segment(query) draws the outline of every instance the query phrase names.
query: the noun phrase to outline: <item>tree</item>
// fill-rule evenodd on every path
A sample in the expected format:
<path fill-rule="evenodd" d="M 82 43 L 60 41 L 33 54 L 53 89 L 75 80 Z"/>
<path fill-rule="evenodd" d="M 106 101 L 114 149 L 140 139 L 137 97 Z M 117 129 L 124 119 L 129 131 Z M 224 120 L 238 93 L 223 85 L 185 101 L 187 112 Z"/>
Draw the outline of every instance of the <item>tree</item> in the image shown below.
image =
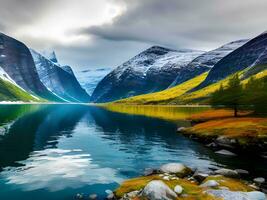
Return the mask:
<path fill-rule="evenodd" d="M 234 116 L 237 117 L 238 115 L 238 108 L 242 102 L 243 90 L 238 74 L 234 74 L 232 78 L 231 77 L 228 83 L 228 86 L 224 89 L 222 85 L 221 85 L 219 89 L 212 94 L 211 100 L 211 104 L 214 106 L 222 105 L 226 107 L 234 109 Z"/>

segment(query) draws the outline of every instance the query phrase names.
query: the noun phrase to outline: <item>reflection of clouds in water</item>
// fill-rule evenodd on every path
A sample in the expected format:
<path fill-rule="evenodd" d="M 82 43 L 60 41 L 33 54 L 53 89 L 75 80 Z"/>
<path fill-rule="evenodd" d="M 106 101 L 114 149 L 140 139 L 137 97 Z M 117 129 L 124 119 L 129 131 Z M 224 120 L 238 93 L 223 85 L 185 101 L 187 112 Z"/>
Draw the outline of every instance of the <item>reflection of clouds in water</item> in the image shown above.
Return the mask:
<path fill-rule="evenodd" d="M 7 184 L 14 184 L 21 185 L 24 190 L 28 190 L 47 189 L 51 191 L 55 191 L 64 189 L 68 187 L 73 188 L 77 188 L 85 185 L 96 184 L 105 184 L 122 181 L 116 177 L 116 170 L 109 168 L 101 168 L 97 165 L 93 164 L 89 154 L 83 154 L 78 150 L 47 149 L 42 151 L 36 151 L 25 161 L 19 162 L 25 166 L 16 168 L 10 167 L 5 169 L 2 174 L 7 180 Z"/>

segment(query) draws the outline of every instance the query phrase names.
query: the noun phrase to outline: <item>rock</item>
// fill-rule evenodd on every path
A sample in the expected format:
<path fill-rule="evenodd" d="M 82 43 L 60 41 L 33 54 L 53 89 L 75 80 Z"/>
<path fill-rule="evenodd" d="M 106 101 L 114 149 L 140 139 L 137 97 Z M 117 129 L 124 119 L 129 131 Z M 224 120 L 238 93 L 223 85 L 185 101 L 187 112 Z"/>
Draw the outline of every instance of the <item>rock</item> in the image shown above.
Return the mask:
<path fill-rule="evenodd" d="M 210 148 L 215 148 L 219 146 L 214 142 L 207 144 L 206 146 Z"/>
<path fill-rule="evenodd" d="M 163 179 L 164 180 L 170 181 L 168 180 L 170 180 L 168 176 L 164 176 Z"/>
<path fill-rule="evenodd" d="M 90 196 L 89 194 L 89 199 L 92 200 L 96 200 L 97 198 L 97 194 L 91 194 Z"/>
<path fill-rule="evenodd" d="M 214 153 L 223 155 L 228 156 L 236 156 L 236 154 L 227 150 L 223 150 L 225 149 L 217 151 Z"/>
<path fill-rule="evenodd" d="M 235 139 L 231 139 L 223 136 L 221 136 L 216 139 L 216 143 L 220 146 L 228 148 L 233 148 L 233 144 L 234 145 L 236 144 L 236 140 Z"/>
<path fill-rule="evenodd" d="M 183 192 L 183 188 L 179 185 L 177 185 L 177 187 L 176 185 L 174 189 L 175 193 L 180 194 Z"/>
<path fill-rule="evenodd" d="M 108 194 L 109 195 L 105 198 L 108 200 L 110 200 L 114 199 L 115 195 L 112 193 Z"/>
<path fill-rule="evenodd" d="M 180 127 L 176 130 L 179 132 L 183 132 L 186 128 L 184 127 Z"/>
<path fill-rule="evenodd" d="M 206 179 L 209 175 L 204 173 L 195 172 L 195 174 L 193 176 L 194 179 L 200 183 Z"/>
<path fill-rule="evenodd" d="M 227 190 L 208 190 L 207 193 L 213 195 L 217 198 L 221 198 L 225 200 L 266 200 L 266 197 L 264 193 L 255 191 L 253 192 L 238 192 L 240 191 L 235 192 Z"/>
<path fill-rule="evenodd" d="M 84 195 L 83 197 L 83 194 L 78 193 L 77 195 L 76 193 L 76 199 L 83 199 Z"/>
<path fill-rule="evenodd" d="M 146 168 L 148 169 L 145 169 L 144 174 L 143 172 L 144 176 L 149 176 L 155 174 L 157 174 L 158 170 L 150 168 Z"/>
<path fill-rule="evenodd" d="M 156 180 L 149 182 L 144 189 L 142 193 L 142 196 L 147 198 L 150 200 L 169 200 L 176 199 L 177 197 L 176 193 L 169 188 L 165 183 L 159 180 Z"/>
<path fill-rule="evenodd" d="M 139 191 L 133 191 L 127 194 L 128 199 L 129 198 L 133 198 L 137 196 L 139 196 L 137 195 L 141 192 Z"/>
<path fill-rule="evenodd" d="M 234 178 L 238 178 L 239 176 L 238 172 L 234 170 L 228 169 L 221 169 L 217 170 L 213 173 L 217 174 L 222 175 L 226 177 Z"/>
<path fill-rule="evenodd" d="M 249 171 L 241 169 L 235 169 L 236 172 L 241 176 L 245 176 L 249 175 Z"/>
<path fill-rule="evenodd" d="M 192 173 L 192 170 L 186 166 L 180 163 L 168 163 L 170 164 L 166 164 L 160 167 L 160 169 L 161 171 L 166 173 L 175 174 L 179 177 L 184 177 Z"/>
<path fill-rule="evenodd" d="M 259 177 L 258 178 L 254 178 L 253 181 L 258 184 L 262 184 L 265 183 L 265 178 Z"/>
<path fill-rule="evenodd" d="M 199 186 L 201 187 L 218 187 L 219 185 L 219 183 L 217 181 L 213 180 L 209 180 L 204 183 Z"/>

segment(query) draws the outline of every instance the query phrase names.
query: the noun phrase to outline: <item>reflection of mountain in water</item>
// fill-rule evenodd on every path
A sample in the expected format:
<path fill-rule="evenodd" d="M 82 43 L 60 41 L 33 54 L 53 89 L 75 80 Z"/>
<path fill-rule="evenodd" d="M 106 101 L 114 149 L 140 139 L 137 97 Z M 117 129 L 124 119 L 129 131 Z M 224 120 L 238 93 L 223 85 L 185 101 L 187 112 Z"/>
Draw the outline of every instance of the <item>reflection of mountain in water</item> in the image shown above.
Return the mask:
<path fill-rule="evenodd" d="M 7 166 L 12 166 L 17 165 L 15 161 L 25 160 L 33 150 L 37 150 L 42 149 L 46 146 L 48 141 L 57 136 L 64 134 L 70 134 L 70 130 L 72 130 L 83 115 L 87 111 L 78 106 L 74 107 L 70 106 L 66 109 L 63 105 L 47 106 L 18 105 L 15 106 L 9 105 L 11 106 L 5 106 L 5 108 L 1 109 L 0 116 L 0 123 L 5 119 L 5 124 L 10 123 L 10 126 L 5 126 L 5 134 L 0 137 L 0 168 Z M 54 142 L 50 144 L 56 145 L 56 142 Z"/>

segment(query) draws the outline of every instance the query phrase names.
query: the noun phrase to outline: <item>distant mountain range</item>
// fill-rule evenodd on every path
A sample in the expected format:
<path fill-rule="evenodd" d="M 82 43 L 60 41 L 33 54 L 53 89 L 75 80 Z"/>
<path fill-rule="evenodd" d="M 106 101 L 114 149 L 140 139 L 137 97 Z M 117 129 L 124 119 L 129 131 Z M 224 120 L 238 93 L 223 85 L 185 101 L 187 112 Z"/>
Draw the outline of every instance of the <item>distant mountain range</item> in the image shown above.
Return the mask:
<path fill-rule="evenodd" d="M 113 70 L 109 68 L 88 69 L 79 71 L 74 73 L 70 66 L 60 64 L 54 51 L 50 51 L 38 52 L 29 48 L 21 42 L 0 32 L 0 101 L 34 101 L 39 102 L 43 101 L 62 102 L 94 102 L 99 103 L 120 100 L 119 102 L 135 102 L 135 96 L 137 96 L 138 102 L 160 102 L 199 103 L 204 99 L 231 75 L 238 72 L 242 75 L 242 80 L 245 80 L 252 76 L 262 77 L 266 75 L 267 57 L 267 32 L 265 32 L 250 40 L 239 40 L 231 42 L 211 51 L 205 52 L 197 50 L 185 49 L 174 50 L 158 46 L 154 46 L 142 52 L 124 63 Z M 178 99 L 177 94 L 184 97 Z M 122 100 L 121 99 L 132 97 L 134 98 Z M 162 93 L 154 93 L 162 91 Z M 152 94 L 147 96 L 144 94 Z"/>

